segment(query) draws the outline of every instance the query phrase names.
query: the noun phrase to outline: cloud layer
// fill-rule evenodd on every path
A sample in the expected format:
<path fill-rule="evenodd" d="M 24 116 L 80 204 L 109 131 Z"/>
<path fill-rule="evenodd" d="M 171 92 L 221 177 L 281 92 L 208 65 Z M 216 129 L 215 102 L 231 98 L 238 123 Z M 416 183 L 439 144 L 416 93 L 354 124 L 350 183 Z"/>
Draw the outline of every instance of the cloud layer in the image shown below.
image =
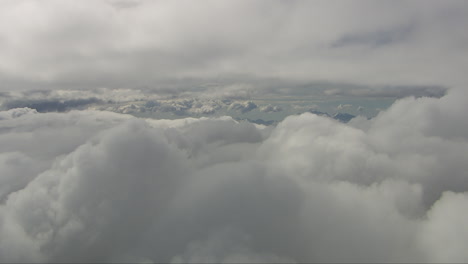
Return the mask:
<path fill-rule="evenodd" d="M 0 7 L 0 262 L 251 262 L 468 262 L 468 156 L 467 100 L 468 1 L 353 1 L 257 0 L 222 1 L 114 0 L 78 1 L 69 0 L 3 0 Z M 346 114 L 346 110 L 370 111 L 390 103 L 395 98 L 401 98 L 373 119 Z M 173 120 L 142 118 L 149 112 L 179 116 L 211 116 Z M 339 123 L 317 105 L 326 102 L 335 113 L 333 117 L 349 123 Z M 244 115 L 267 127 L 220 114 Z M 310 112 L 289 116 L 277 124 L 287 113 Z M 278 119 L 265 121 L 263 115 Z"/>
<path fill-rule="evenodd" d="M 230 117 L 170 120 L 141 119 L 116 113 L 92 111 L 73 111 L 66 113 L 41 113 L 23 108 L 1 112 L 0 129 L 0 184 L 0 260 L 4 262 L 104 262 L 108 261 L 211 262 L 466 262 L 468 185 L 467 177 L 468 127 L 465 117 L 467 93 L 460 89 L 455 89 L 442 98 L 408 98 L 397 101 L 394 105 L 370 121 L 359 117 L 346 124 L 310 113 L 289 117 L 275 127 L 264 127 L 245 122 L 237 122 Z"/>
<path fill-rule="evenodd" d="M 169 87 L 183 80 L 201 79 L 207 82 L 227 78 L 239 81 L 245 78 L 273 78 L 298 81 L 335 81 L 349 83 L 391 85 L 463 85 L 466 81 L 464 71 L 467 67 L 467 35 L 463 27 L 468 23 L 468 5 L 466 1 L 374 1 L 360 0 L 345 3 L 338 1 L 262 1 L 206 1 L 202 4 L 187 0 L 173 1 L 130 1 L 108 0 L 87 1 L 57 0 L 36 1 L 32 0 L 5 0 L 0 3 L 0 79 L 3 84 L 2 90 L 16 88 L 110 87 L 117 88 L 149 86 L 154 88 Z"/>

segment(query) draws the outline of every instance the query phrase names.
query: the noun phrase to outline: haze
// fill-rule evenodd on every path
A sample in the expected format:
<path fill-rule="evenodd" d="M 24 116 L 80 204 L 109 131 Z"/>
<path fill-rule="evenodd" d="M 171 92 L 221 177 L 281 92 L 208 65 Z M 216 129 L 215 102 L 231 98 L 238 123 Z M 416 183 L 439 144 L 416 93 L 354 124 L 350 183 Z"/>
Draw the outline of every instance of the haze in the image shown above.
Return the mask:
<path fill-rule="evenodd" d="M 468 94 L 468 2 L 462 0 L 350 1 L 214 0 L 141 0 L 1 0 L 0 5 L 0 263 L 82 262 L 211 263 L 411 262 L 464 263 L 468 261 L 468 125 L 466 118 Z"/>

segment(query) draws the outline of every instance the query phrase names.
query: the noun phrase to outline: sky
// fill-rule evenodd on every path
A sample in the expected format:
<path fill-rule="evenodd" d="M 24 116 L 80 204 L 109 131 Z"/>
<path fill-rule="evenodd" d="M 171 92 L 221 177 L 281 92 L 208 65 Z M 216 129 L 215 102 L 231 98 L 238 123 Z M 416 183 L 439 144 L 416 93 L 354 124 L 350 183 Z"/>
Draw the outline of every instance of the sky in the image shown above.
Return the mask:
<path fill-rule="evenodd" d="M 4 0 L 0 2 L 0 262 L 77 262 L 252 263 L 369 262 L 466 263 L 468 259 L 468 124 L 466 120 L 468 85 L 468 2 L 463 0 L 331 1 L 241 0 L 237 1 L 139 0 Z M 338 118 L 343 113 L 353 114 L 349 123 Z"/>
<path fill-rule="evenodd" d="M 451 85 L 464 84 L 464 70 L 466 66 L 467 38 L 464 28 L 468 19 L 466 1 L 237 1 L 205 1 L 201 4 L 193 1 L 147 1 L 125 0 L 71 1 L 40 1 L 6 0 L 1 2 L 1 67 L 2 86 L 33 88 L 35 84 L 41 87 L 116 87 L 120 88 L 146 86 L 156 89 L 164 79 L 168 83 L 178 80 L 229 78 L 239 81 L 247 78 L 284 79 L 294 81 L 327 81 L 366 84 L 395 85 Z"/>

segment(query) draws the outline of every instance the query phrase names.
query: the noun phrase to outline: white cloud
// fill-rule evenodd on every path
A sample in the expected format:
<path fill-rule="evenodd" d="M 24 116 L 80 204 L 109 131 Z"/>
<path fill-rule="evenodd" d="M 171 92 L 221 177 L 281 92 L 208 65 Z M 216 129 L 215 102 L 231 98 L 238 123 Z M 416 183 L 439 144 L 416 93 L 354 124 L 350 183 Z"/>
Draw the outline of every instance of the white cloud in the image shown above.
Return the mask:
<path fill-rule="evenodd" d="M 468 218 L 467 209 L 468 197 L 467 193 L 461 193 L 445 192 L 441 198 L 436 202 L 428 213 L 428 221 L 424 223 L 422 233 L 421 242 L 425 247 L 426 252 L 431 260 L 435 262 L 466 262 L 467 258 L 463 248 L 467 243 L 467 222 Z"/>
<path fill-rule="evenodd" d="M 89 1 L 53 0 L 7 0 L 0 2 L 0 90 L 0 173 L 0 262 L 468 262 L 467 243 L 468 139 L 466 73 L 468 6 L 465 1 L 354 1 L 346 2 L 324 1 L 168 1 L 105 0 Z M 399 100 L 370 120 L 358 116 L 346 124 L 310 113 L 288 117 L 277 125 L 267 127 L 225 117 L 160 120 L 138 118 L 124 114 L 88 110 L 46 114 L 41 112 L 91 108 L 126 113 L 156 111 L 180 114 L 212 114 L 222 108 L 246 113 L 259 107 L 252 101 L 268 93 L 301 96 L 311 85 L 319 96 L 410 97 Z M 258 110 L 272 112 L 280 109 L 267 105 Z"/>
<path fill-rule="evenodd" d="M 350 108 L 353 106 L 350 104 L 341 104 L 337 106 L 337 110 L 345 110 Z"/>
<path fill-rule="evenodd" d="M 236 121 L 230 117 L 170 120 L 145 120 L 115 113 L 92 111 L 73 111 L 66 113 L 41 113 L 18 109 L 0 113 L 6 117 L 0 121 L 0 176 L 2 200 L 0 206 L 0 260 L 6 262 L 95 261 L 181 261 L 240 262 L 244 261 L 349 262 L 450 262 L 467 260 L 463 232 L 467 227 L 464 207 L 468 185 L 466 180 L 468 143 L 468 127 L 464 121 L 466 93 L 458 89 L 441 98 L 400 99 L 388 110 L 371 120 L 359 120 L 349 125 L 309 113 L 289 117 L 272 129 Z"/>
<path fill-rule="evenodd" d="M 260 111 L 269 113 L 274 112 L 278 112 L 282 111 L 282 107 L 280 106 L 276 106 L 276 105 L 274 106 L 269 104 L 269 105 L 264 106 L 260 108 Z"/>
<path fill-rule="evenodd" d="M 10 119 L 17 118 L 23 115 L 28 114 L 34 114 L 38 112 L 34 109 L 28 108 L 15 108 L 13 109 L 8 109 L 10 110 L 0 112 L 0 120 Z"/>

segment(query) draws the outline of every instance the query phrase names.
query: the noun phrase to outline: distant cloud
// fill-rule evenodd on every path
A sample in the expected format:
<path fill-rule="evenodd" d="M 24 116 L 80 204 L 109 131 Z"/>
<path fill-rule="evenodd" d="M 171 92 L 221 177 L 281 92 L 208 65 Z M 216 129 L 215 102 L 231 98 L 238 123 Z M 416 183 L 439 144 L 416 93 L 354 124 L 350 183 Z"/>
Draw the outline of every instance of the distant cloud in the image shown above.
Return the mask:
<path fill-rule="evenodd" d="M 250 101 L 247 101 L 243 102 L 235 102 L 231 104 L 230 103 L 229 109 L 239 111 L 242 113 L 245 113 L 257 108 L 257 106 L 254 102 Z"/>
<path fill-rule="evenodd" d="M 73 99 L 64 101 L 60 100 L 16 100 L 3 102 L 2 107 L 5 109 L 21 108 L 25 107 L 35 109 L 39 112 L 62 112 L 73 109 L 79 109 L 88 105 L 93 104 L 101 103 L 103 102 L 96 98 L 90 98 L 86 99 Z"/>
<path fill-rule="evenodd" d="M 260 109 L 260 111 L 268 113 L 277 112 L 279 112 L 283 110 L 281 106 L 276 106 L 275 104 L 275 106 L 268 104 L 270 105 L 262 106 Z"/>
<path fill-rule="evenodd" d="M 372 48 L 377 48 L 385 46 L 394 44 L 405 41 L 405 38 L 410 36 L 414 27 L 414 24 L 407 24 L 409 25 L 400 26 L 393 29 L 389 29 L 384 31 L 377 31 L 344 35 L 330 45 L 334 48 L 342 48 L 352 46 L 366 46 Z"/>
<path fill-rule="evenodd" d="M 1 111 L 0 114 L 0 120 L 8 119 L 12 119 L 17 118 L 23 115 L 37 113 L 37 111 L 38 110 L 25 107 L 26 108 L 22 108 L 10 109 L 6 111 Z"/>
<path fill-rule="evenodd" d="M 448 89 L 444 87 L 434 86 L 416 86 L 406 87 L 402 86 L 390 87 L 347 87 L 343 84 L 342 87 L 337 86 L 332 88 L 326 89 L 322 92 L 326 95 L 339 95 L 344 96 L 367 97 L 388 97 L 401 98 L 410 96 L 421 97 L 441 97 L 446 94 Z"/>
<path fill-rule="evenodd" d="M 337 106 L 337 110 L 342 110 L 351 108 L 353 106 L 350 104 L 340 104 Z"/>

